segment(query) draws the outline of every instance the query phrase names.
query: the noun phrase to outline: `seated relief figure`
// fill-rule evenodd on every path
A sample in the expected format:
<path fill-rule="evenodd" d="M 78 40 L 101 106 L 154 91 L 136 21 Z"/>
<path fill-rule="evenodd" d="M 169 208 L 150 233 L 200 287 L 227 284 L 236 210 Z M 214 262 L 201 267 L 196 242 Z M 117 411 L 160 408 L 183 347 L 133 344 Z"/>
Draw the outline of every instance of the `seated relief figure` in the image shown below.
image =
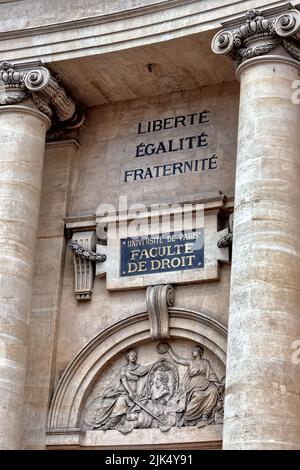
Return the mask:
<path fill-rule="evenodd" d="M 157 348 L 159 353 L 168 353 L 172 360 L 178 364 L 189 367 L 188 368 L 183 379 L 182 390 L 180 395 L 183 400 L 183 408 L 181 420 L 178 422 L 178 426 L 192 426 L 196 425 L 200 427 L 213 423 L 217 405 L 221 406 L 223 389 L 222 385 L 212 368 L 209 361 L 203 358 L 204 349 L 199 344 L 193 347 L 191 359 L 183 358 L 179 356 L 174 352 L 169 344 L 165 343 L 160 343 Z"/>
<path fill-rule="evenodd" d="M 96 429 L 109 430 L 116 429 L 124 433 L 130 432 L 135 426 L 134 422 L 137 420 L 139 408 L 134 400 L 138 397 L 137 390 L 138 381 L 145 376 L 149 372 L 149 367 L 142 366 L 137 363 L 138 354 L 134 348 L 126 352 L 127 364 L 123 366 L 120 372 L 111 383 L 103 392 L 100 397 L 94 398 L 85 413 L 84 422 L 85 427 L 92 429 Z"/>

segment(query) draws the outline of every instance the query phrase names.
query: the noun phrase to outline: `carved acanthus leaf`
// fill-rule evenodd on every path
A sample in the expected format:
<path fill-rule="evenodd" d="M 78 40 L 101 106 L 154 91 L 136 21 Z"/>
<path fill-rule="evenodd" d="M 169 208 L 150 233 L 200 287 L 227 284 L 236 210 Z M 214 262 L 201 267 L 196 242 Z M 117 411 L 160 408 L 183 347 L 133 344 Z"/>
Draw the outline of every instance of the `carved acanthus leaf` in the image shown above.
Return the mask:
<path fill-rule="evenodd" d="M 5 61 L 0 63 L 0 105 L 15 104 L 20 102 L 24 100 L 29 94 L 25 86 L 25 72 L 15 70 L 12 63 Z"/>
<path fill-rule="evenodd" d="M 34 103 L 39 110 L 45 114 L 51 119 L 53 115 L 53 111 L 51 109 L 49 105 L 49 100 L 45 99 L 38 93 L 33 93 L 32 92 L 31 97 Z"/>
<path fill-rule="evenodd" d="M 296 41 L 292 39 L 288 40 L 283 39 L 283 44 L 285 48 L 291 56 L 292 57 L 297 60 L 300 61 L 300 44 L 299 40 Z"/>

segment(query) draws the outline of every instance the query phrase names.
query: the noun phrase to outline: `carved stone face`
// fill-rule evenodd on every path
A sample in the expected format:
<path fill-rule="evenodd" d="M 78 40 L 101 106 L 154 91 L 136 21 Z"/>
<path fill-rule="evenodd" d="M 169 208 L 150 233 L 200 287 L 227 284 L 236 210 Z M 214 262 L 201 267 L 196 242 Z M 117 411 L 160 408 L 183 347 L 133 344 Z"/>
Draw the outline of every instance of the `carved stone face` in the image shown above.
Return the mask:
<path fill-rule="evenodd" d="M 132 350 L 131 352 L 130 350 L 127 356 L 129 362 L 134 363 L 135 363 L 137 359 L 137 355 L 136 351 Z"/>
<path fill-rule="evenodd" d="M 156 400 L 170 393 L 169 386 L 169 376 L 167 373 L 163 373 L 159 371 L 157 371 L 154 376 L 154 378 L 152 388 L 152 399 Z"/>
<path fill-rule="evenodd" d="M 200 359 L 202 356 L 201 351 L 197 348 L 193 348 L 192 353 L 192 357 L 195 358 L 199 357 Z"/>

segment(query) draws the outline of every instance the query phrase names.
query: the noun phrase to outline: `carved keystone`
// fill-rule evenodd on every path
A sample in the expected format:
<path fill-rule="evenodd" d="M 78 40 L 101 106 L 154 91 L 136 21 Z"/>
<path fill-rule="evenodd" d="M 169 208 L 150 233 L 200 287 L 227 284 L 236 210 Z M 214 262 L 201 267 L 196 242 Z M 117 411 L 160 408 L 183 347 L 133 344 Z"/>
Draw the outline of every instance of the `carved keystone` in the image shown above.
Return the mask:
<path fill-rule="evenodd" d="M 168 307 L 172 306 L 174 302 L 175 295 L 174 288 L 170 285 L 158 285 L 154 286 L 148 286 L 146 293 L 146 301 L 150 324 L 150 330 L 152 338 L 157 339 L 166 339 L 170 337 L 169 332 L 169 316 Z"/>

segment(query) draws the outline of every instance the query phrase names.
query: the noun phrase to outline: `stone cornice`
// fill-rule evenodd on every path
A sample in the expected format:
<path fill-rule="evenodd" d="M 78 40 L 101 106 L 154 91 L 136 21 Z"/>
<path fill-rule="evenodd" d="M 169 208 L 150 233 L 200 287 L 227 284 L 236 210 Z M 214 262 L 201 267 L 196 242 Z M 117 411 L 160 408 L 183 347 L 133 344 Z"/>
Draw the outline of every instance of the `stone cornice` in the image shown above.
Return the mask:
<path fill-rule="evenodd" d="M 121 11 L 82 18 L 58 19 L 57 23 L 21 28 L 13 30 L 9 28 L 5 31 L 0 32 L 0 57 L 7 57 L 11 60 L 31 60 L 38 57 L 47 62 L 76 58 L 122 50 L 131 47 L 142 46 L 214 29 L 219 27 L 221 21 L 232 18 L 237 13 L 246 11 L 245 2 L 249 6 L 256 6 L 257 0 L 239 0 L 220 2 L 220 0 L 210 0 L 204 10 L 202 0 L 168 0 L 137 8 L 132 8 Z M 268 3 L 275 6 L 287 3 L 283 1 L 275 0 Z"/>
<path fill-rule="evenodd" d="M 54 122 L 64 122 L 71 129 L 79 126 L 83 123 L 83 118 L 80 114 L 74 101 L 69 97 L 61 84 L 53 77 L 49 71 L 40 61 L 25 63 L 24 64 L 18 63 L 17 64 L 6 61 L 0 62 L 0 105 L 14 105 L 22 102 L 30 97 L 38 110 L 47 116 Z"/>
<path fill-rule="evenodd" d="M 12 38 L 36 35 L 69 30 L 75 30 L 79 28 L 90 26 L 95 26 L 109 22 L 117 22 L 117 21 L 136 17 L 142 14 L 161 12 L 167 9 L 174 7 L 195 3 L 195 0 L 165 0 L 160 3 L 137 8 L 127 9 L 117 12 L 104 14 L 83 18 L 67 20 L 65 21 L 26 28 L 7 31 L 0 31 L 0 39 L 3 37 L 8 38 Z"/>
<path fill-rule="evenodd" d="M 224 54 L 236 62 L 237 66 L 249 59 L 268 54 L 281 45 L 289 55 L 294 59 L 300 61 L 300 12 L 287 4 L 288 9 L 282 12 L 270 10 L 266 12 L 257 10 L 249 10 L 245 17 L 240 18 L 240 21 L 235 20 L 231 26 L 218 32 L 213 39 L 212 44 L 212 50 L 217 54 Z"/>
<path fill-rule="evenodd" d="M 25 114 L 35 115 L 36 116 L 43 120 L 48 130 L 51 126 L 51 121 L 48 116 L 33 107 L 29 106 L 24 106 L 19 104 L 13 105 L 13 110 L 14 112 L 18 111 L 24 115 Z M 1 106 L 0 104 L 0 113 L 11 113 L 12 111 L 12 106 L 8 105 Z"/>

